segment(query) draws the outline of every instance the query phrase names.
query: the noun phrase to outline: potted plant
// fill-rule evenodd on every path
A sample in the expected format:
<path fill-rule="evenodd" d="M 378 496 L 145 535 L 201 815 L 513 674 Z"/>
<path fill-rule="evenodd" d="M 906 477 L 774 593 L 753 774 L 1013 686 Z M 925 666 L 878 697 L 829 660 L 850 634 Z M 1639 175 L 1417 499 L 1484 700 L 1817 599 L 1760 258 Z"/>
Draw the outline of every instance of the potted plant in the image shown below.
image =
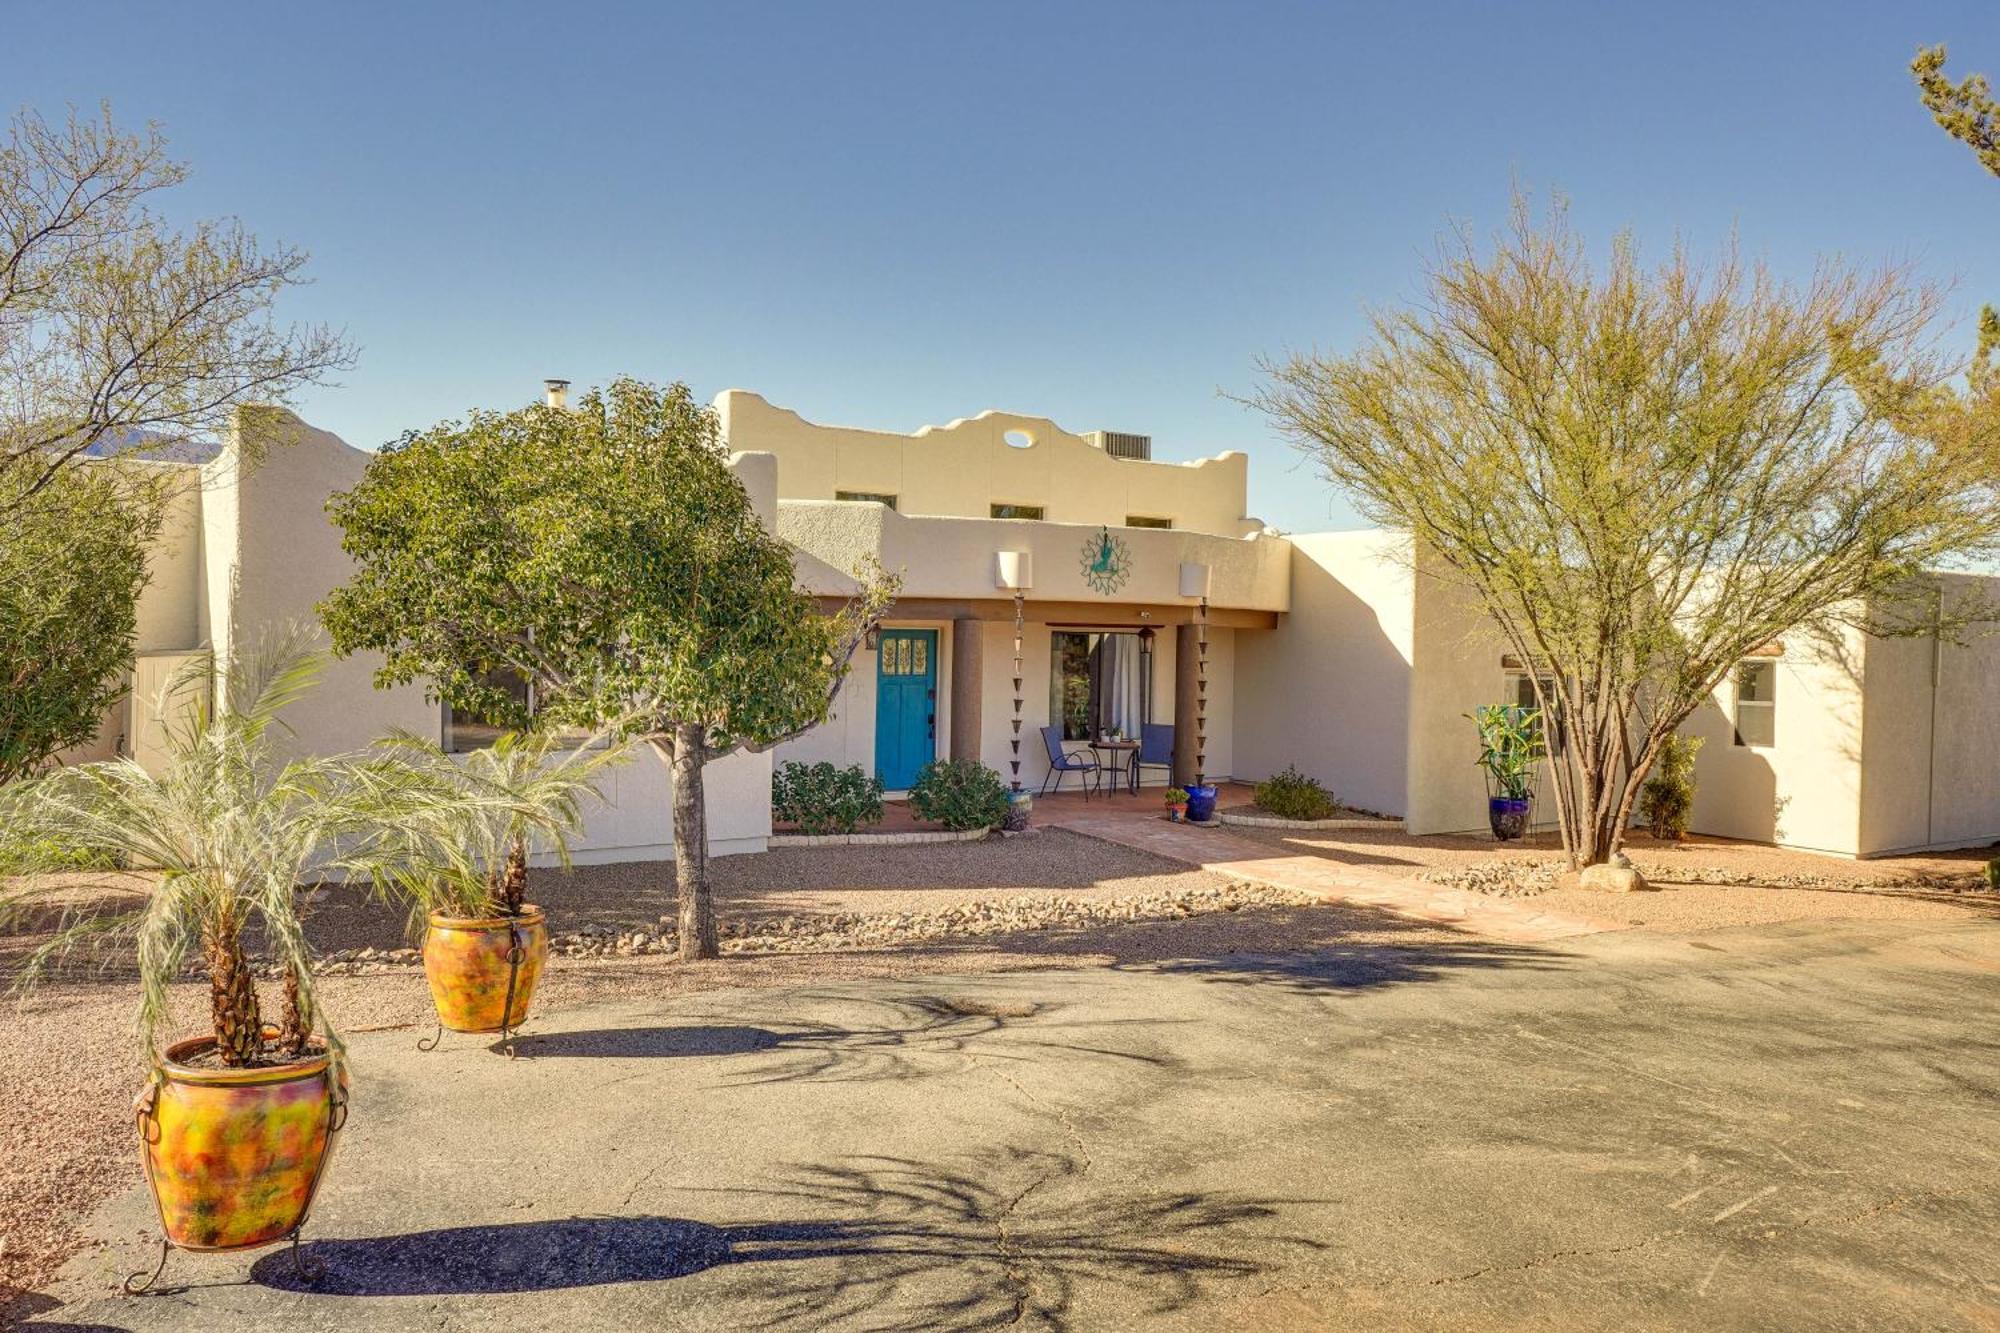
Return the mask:
<path fill-rule="evenodd" d="M 1164 794 L 1164 801 L 1168 809 L 1170 822 L 1182 822 L 1187 812 L 1189 796 L 1187 791 L 1178 787 L 1169 787 Z"/>
<path fill-rule="evenodd" d="M 339 1039 L 316 1003 L 294 892 L 309 865 L 340 865 L 335 846 L 371 855 L 380 850 L 367 808 L 395 779 L 386 767 L 364 781 L 357 760 L 304 758 L 280 764 L 272 746 L 281 710 L 312 685 L 319 655 L 283 645 L 276 650 L 219 672 L 208 655 L 192 657 L 162 690 L 162 757 L 150 772 L 129 758 L 62 768 L 0 794 L 0 835 L 9 869 L 31 872 L 6 892 L 6 907 L 60 899 L 65 923 L 30 959 L 22 980 L 30 983 L 76 949 L 124 943 L 134 948 L 140 982 L 139 1024 L 150 1072 L 134 1103 L 143 1161 L 165 1235 L 159 1265 L 140 1290 L 164 1268 L 168 1247 L 233 1251 L 299 1237 L 347 1114 L 347 1082 Z M 169 1019 L 169 988 L 191 962 L 206 976 L 211 1033 L 159 1047 Z M 96 885 L 32 877 L 55 852 L 71 861 L 132 865 L 135 873 Z M 284 973 L 280 1017 L 267 1023 L 246 941 L 253 931 Z M 211 685 L 219 686 L 220 706 L 209 706 Z"/>
<path fill-rule="evenodd" d="M 1481 752 L 1476 762 L 1486 775 L 1489 799 L 1489 824 L 1496 839 L 1504 841 L 1522 837 L 1530 825 L 1535 769 L 1546 753 L 1539 710 L 1507 705 L 1487 705 L 1468 715 L 1477 728 Z"/>
<path fill-rule="evenodd" d="M 628 759 L 630 747 L 593 736 L 506 732 L 487 747 L 452 756 L 430 741 L 399 732 L 379 743 L 379 752 L 393 759 L 398 780 L 378 808 L 400 833 L 368 871 L 377 891 L 401 897 L 412 906 L 412 927 L 423 925 L 422 959 L 441 1030 L 504 1033 L 525 1021 L 546 960 L 549 934 L 543 909 L 525 900 L 531 840 L 568 864 L 568 843 L 581 824 L 581 800 L 598 794 L 597 783 L 607 769 Z"/>
<path fill-rule="evenodd" d="M 1009 785 L 1007 810 L 1003 817 L 1002 828 L 1009 832 L 1018 832 L 1026 829 L 1031 822 L 1033 805 L 1033 793 L 1026 791 L 1017 780 Z"/>

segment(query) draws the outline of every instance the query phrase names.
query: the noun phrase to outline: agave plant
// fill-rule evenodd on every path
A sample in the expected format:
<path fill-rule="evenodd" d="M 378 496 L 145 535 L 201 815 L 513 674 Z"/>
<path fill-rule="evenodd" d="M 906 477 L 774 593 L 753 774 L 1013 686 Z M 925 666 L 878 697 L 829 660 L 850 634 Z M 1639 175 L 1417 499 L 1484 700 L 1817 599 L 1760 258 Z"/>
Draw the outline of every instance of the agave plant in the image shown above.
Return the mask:
<path fill-rule="evenodd" d="M 605 735 L 584 737 L 556 732 L 504 732 L 489 746 L 458 755 L 445 753 L 435 742 L 398 731 L 376 744 L 377 763 L 361 771 L 377 826 L 395 830 L 349 861 L 361 867 L 378 889 L 407 899 L 415 925 L 433 910 L 467 918 L 520 915 L 524 902 L 530 844 L 552 853 L 567 866 L 569 841 L 581 825 L 583 800 L 598 795 L 598 784 L 608 770 L 630 759 L 630 746 L 610 743 Z"/>
<path fill-rule="evenodd" d="M 86 939 L 121 938 L 134 944 L 142 993 L 138 1021 L 143 1042 L 155 1055 L 169 1018 L 169 987 L 196 953 L 208 977 L 216 1057 L 236 1068 L 303 1054 L 315 1029 L 337 1050 L 337 1037 L 317 1016 L 295 890 L 310 867 L 337 867 L 346 855 L 376 860 L 385 831 L 370 820 L 393 783 L 391 770 L 347 757 L 281 759 L 276 746 L 282 711 L 312 687 L 323 662 L 294 632 L 266 650 L 218 669 L 210 654 L 195 655 L 164 685 L 160 705 L 164 760 L 151 773 L 130 758 L 78 765 L 0 791 L 0 835 L 9 869 L 35 871 L 84 860 L 133 866 L 151 883 L 141 892 L 124 883 L 96 885 L 85 905 L 65 907 L 61 928 L 29 958 L 20 980 L 29 984 Z M 254 930 L 285 969 L 284 1010 L 275 1042 L 267 1041 L 245 935 Z M 0 896 L 0 908 L 77 898 L 78 884 L 30 877 Z"/>

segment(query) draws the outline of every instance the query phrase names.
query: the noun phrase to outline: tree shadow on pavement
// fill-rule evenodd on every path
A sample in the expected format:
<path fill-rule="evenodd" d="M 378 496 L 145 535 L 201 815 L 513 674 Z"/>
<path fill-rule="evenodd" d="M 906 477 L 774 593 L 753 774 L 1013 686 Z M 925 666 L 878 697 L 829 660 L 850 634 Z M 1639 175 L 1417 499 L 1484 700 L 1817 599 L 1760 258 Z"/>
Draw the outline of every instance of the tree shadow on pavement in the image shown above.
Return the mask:
<path fill-rule="evenodd" d="M 32 1329 L 39 1333 L 130 1333 L 121 1326 L 97 1323 L 46 1322 L 25 1322 L 32 1316 L 56 1311 L 65 1307 L 62 1301 L 40 1293 L 19 1292 L 10 1286 L 0 1284 L 0 1328 Z"/>
<path fill-rule="evenodd" d="M 959 995 L 864 996 L 846 992 L 797 991 L 790 994 L 792 1009 L 804 1011 L 821 1003 L 862 1010 L 880 1019 L 866 1024 L 840 1024 L 796 1018 L 764 1028 L 747 1020 L 767 1010 L 754 1004 L 743 1012 L 744 1020 L 692 1025 L 538 1033 L 514 1038 L 517 1058 L 674 1058 L 704 1056 L 753 1056 L 722 1079 L 731 1086 L 808 1082 L 869 1082 L 919 1079 L 935 1075 L 942 1057 L 1032 1058 L 1049 1055 L 1172 1068 L 1176 1060 L 1162 1051 L 1120 1048 L 1118 1038 L 1131 1033 L 1144 1034 L 1174 1021 L 1161 1019 L 1064 1019 L 1061 1003 Z"/>
<path fill-rule="evenodd" d="M 1289 993 L 1349 993 L 1390 986 L 1439 981 L 1463 971 L 1506 968 L 1559 969 L 1568 966 L 1572 956 L 1553 946 L 1507 942 L 1469 933 L 1444 923 L 1411 918 L 1357 902 L 1256 908 L 1170 920 L 1136 921 L 1076 931 L 1048 932 L 999 937 L 995 946 L 1024 956 L 1091 956 L 1115 970 L 1189 976 L 1222 983 L 1276 986 Z"/>
<path fill-rule="evenodd" d="M 253 1265 L 251 1280 L 274 1289 L 354 1297 L 486 1295 L 680 1279 L 712 1269 L 759 1266 L 726 1286 L 704 1288 L 722 1323 L 739 1327 L 827 1327 L 855 1321 L 872 1328 L 975 1330 L 1033 1319 L 1044 1327 L 1069 1327 L 1079 1298 L 1101 1286 L 1158 1315 L 1191 1306 L 1219 1283 L 1256 1276 L 1295 1252 L 1322 1248 L 1319 1242 L 1282 1230 L 1284 1210 L 1303 1201 L 1192 1191 L 1141 1191 L 1119 1196 L 1040 1200 L 1041 1191 L 1088 1169 L 1076 1156 L 1002 1148 L 941 1164 L 876 1155 L 797 1167 L 767 1188 L 715 1191 L 733 1208 L 764 1205 L 779 1215 L 723 1224 L 659 1216 L 582 1218 L 441 1229 L 375 1238 L 311 1241 L 303 1249 L 325 1272 L 311 1282 L 299 1276 L 288 1256 L 274 1253 Z"/>
<path fill-rule="evenodd" d="M 1569 956 L 1545 947 L 1467 937 L 1443 942 L 1328 945 L 1302 953 L 1236 953 L 1165 960 L 1147 965 L 1152 970 L 1236 985 L 1275 986 L 1291 993 L 1335 994 L 1357 992 L 1386 986 L 1433 981 L 1467 970 L 1518 968 L 1546 971 L 1565 967 Z"/>

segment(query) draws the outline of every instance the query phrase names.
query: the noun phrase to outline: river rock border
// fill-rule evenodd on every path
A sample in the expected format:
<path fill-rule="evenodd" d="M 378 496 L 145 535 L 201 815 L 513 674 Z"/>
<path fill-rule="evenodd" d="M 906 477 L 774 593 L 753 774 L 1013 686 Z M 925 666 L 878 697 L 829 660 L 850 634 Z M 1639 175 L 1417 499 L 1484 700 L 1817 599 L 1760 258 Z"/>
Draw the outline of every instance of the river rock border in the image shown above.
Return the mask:
<path fill-rule="evenodd" d="M 772 849 L 799 847 L 910 845 L 977 841 L 986 838 L 993 831 L 989 826 L 976 829 L 955 831 L 917 831 L 823 835 L 773 834 L 767 839 L 767 846 Z"/>

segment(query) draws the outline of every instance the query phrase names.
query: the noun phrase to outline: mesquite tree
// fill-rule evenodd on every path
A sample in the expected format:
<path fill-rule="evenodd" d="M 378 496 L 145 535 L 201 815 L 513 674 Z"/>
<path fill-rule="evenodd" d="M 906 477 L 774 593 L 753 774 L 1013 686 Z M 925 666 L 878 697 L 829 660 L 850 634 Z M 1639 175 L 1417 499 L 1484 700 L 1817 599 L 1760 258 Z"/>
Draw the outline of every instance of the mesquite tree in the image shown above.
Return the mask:
<path fill-rule="evenodd" d="M 1559 718 L 1568 746 L 1553 770 L 1563 843 L 1574 867 L 1604 861 L 1619 847 L 1647 773 L 1665 739 L 1751 650 L 1780 634 L 1876 611 L 1866 627 L 1880 631 L 1932 621 L 1894 609 L 1928 593 L 1913 576 L 1934 563 L 1991 555 L 2000 536 L 2000 388 L 1958 386 L 1966 362 L 1932 341 L 1940 296 L 1893 269 L 1870 274 L 1827 262 L 1803 285 L 1783 283 L 1729 251 L 1704 266 L 1679 249 L 1652 268 L 1622 236 L 1598 271 L 1557 206 L 1542 223 L 1518 200 L 1512 226 L 1486 251 L 1463 228 L 1442 246 L 1419 304 L 1374 314 L 1372 340 L 1349 356 L 1303 355 L 1265 365 L 1269 379 L 1255 400 L 1372 521 L 1413 533 L 1420 567 L 1467 592 L 1529 668 L 1544 715 Z"/>
<path fill-rule="evenodd" d="M 1919 50 L 1910 67 L 1924 105 L 1941 129 L 1970 148 L 1982 166 L 1992 175 L 2000 178 L 2000 100 L 1995 100 L 1987 76 L 1975 73 L 1954 84 L 1943 72 L 1948 50 L 1943 44 Z M 1974 378 L 1994 374 L 1992 358 L 2000 349 L 2000 311 L 1988 304 L 1981 312 L 1979 349 Z"/>
<path fill-rule="evenodd" d="M 16 115 L 0 143 L 0 521 L 44 492 L 61 470 L 92 451 L 168 455 L 223 436 L 238 406 L 279 403 L 352 358 L 339 333 L 321 326 L 283 326 L 271 317 L 279 296 L 303 281 L 305 253 L 286 247 L 265 248 L 238 223 L 209 221 L 176 231 L 148 207 L 187 176 L 154 128 L 136 135 L 119 131 L 106 111 L 93 118 L 73 114 L 58 125 L 26 110 Z M 254 456 L 277 418 L 258 413 L 240 422 L 239 446 Z"/>
<path fill-rule="evenodd" d="M 357 569 L 320 609 L 339 652 L 382 652 L 381 686 L 426 680 L 451 706 L 515 726 L 608 728 L 644 740 L 671 769 L 681 957 L 714 958 L 719 945 L 708 882 L 704 767 L 737 751 L 765 751 L 825 720 L 859 643 L 893 593 L 893 581 L 873 574 L 843 611 L 829 615 L 795 585 L 791 549 L 763 527 L 728 461 L 716 416 L 679 383 L 664 389 L 621 378 L 569 410 L 537 404 L 509 413 L 483 412 L 406 436 L 377 455 L 360 483 L 328 504 Z M 532 682 L 532 711 L 508 680 Z"/>

